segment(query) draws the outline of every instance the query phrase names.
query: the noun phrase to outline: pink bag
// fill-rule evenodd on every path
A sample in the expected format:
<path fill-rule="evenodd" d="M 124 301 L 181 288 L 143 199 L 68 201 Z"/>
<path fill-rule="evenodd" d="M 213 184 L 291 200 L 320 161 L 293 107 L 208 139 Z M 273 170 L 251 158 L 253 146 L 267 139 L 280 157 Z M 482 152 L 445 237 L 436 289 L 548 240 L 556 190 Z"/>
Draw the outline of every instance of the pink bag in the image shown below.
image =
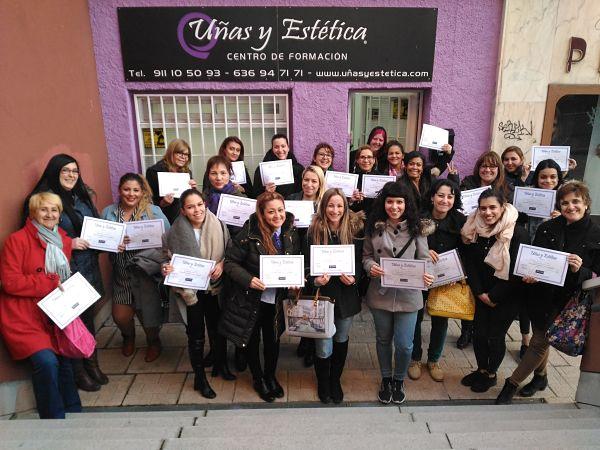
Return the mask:
<path fill-rule="evenodd" d="M 88 330 L 80 318 L 78 317 L 74 320 L 62 330 L 58 327 L 54 326 L 54 335 L 58 354 L 62 356 L 75 359 L 88 358 L 91 356 L 95 349 L 96 342 L 94 337 Z"/>

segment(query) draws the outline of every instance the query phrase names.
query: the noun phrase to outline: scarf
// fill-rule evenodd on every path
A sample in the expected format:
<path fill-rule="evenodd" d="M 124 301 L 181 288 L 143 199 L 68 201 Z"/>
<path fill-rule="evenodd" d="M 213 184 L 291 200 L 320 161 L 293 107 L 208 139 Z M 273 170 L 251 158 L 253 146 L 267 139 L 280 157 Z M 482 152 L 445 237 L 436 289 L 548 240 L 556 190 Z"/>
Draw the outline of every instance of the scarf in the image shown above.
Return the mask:
<path fill-rule="evenodd" d="M 471 213 L 461 231 L 462 239 L 465 244 L 470 244 L 476 242 L 478 235 L 487 238 L 492 236 L 496 236 L 496 241 L 492 246 L 484 260 L 485 263 L 495 269 L 494 276 L 503 280 L 508 280 L 509 276 L 510 260 L 509 246 L 514 232 L 514 228 L 519 213 L 513 205 L 507 203 L 503 214 L 499 221 L 491 227 L 486 225 L 476 210 Z"/>
<path fill-rule="evenodd" d="M 216 189 L 212 187 L 209 190 L 208 194 L 207 207 L 209 211 L 216 215 L 221 194 L 228 194 L 232 195 L 236 190 L 234 184 L 230 181 L 220 190 Z"/>
<path fill-rule="evenodd" d="M 50 273 L 58 275 L 61 282 L 66 280 L 71 276 L 71 271 L 68 259 L 62 250 L 63 246 L 62 238 L 58 232 L 58 226 L 55 226 L 52 231 L 37 222 L 37 221 L 33 220 L 31 221 L 38 231 L 38 236 L 40 240 L 46 244 L 45 255 L 45 270 L 47 274 Z"/>

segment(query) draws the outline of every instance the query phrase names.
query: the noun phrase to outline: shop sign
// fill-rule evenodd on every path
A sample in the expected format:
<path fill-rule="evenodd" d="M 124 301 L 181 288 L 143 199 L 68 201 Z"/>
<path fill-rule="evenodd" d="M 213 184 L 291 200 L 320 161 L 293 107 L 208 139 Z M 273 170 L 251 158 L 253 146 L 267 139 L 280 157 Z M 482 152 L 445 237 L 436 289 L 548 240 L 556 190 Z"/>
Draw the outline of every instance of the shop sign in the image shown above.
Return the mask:
<path fill-rule="evenodd" d="M 150 8 L 118 8 L 118 15 L 125 80 L 149 82 L 176 81 L 393 81 L 431 82 L 432 78 L 435 47 L 437 8 L 337 8 L 237 7 L 223 8 L 154 7 Z"/>

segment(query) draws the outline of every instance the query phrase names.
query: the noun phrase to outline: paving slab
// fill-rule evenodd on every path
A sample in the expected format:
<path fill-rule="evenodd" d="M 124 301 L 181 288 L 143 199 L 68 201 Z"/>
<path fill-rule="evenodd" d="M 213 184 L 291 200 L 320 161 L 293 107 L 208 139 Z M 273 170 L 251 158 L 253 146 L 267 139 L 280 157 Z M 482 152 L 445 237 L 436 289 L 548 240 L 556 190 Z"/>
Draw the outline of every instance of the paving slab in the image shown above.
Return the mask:
<path fill-rule="evenodd" d="M 123 401 L 123 405 L 145 405 L 176 404 L 181 392 L 185 378 L 185 374 L 181 373 L 170 373 L 166 374 L 138 374 L 131 386 L 127 395 Z"/>
<path fill-rule="evenodd" d="M 492 431 L 512 431 L 545 430 L 577 430 L 600 429 L 600 418 L 591 419 L 587 418 L 566 419 L 562 418 L 556 419 L 547 419 L 507 420 L 501 420 L 493 422 L 469 421 L 458 422 L 454 421 L 448 422 L 440 422 L 433 420 L 427 423 L 431 432 L 449 433 L 472 432 L 479 432 L 484 433 Z"/>
<path fill-rule="evenodd" d="M 121 405 L 134 379 L 134 375 L 108 375 L 109 383 L 101 387 L 99 391 L 93 392 L 79 391 L 83 407 L 117 406 Z"/>
<path fill-rule="evenodd" d="M 593 446 L 597 446 L 600 441 L 600 430 L 547 430 L 542 433 L 538 431 L 526 431 L 512 432 L 504 431 L 480 433 L 448 433 L 447 436 L 453 448 L 477 448 L 489 446 L 497 446 L 500 441 L 505 448 L 511 448 L 515 446 L 519 446 L 524 448 L 541 447 L 547 447 L 549 443 L 553 446 L 567 448 L 577 448 L 582 445 Z"/>
<path fill-rule="evenodd" d="M 207 374 L 207 378 L 211 386 L 217 395 L 214 399 L 208 399 L 202 396 L 199 392 L 194 390 L 194 374 L 190 373 L 186 377 L 185 382 L 177 403 L 180 404 L 229 404 L 233 402 L 234 395 L 235 391 L 236 381 L 228 381 L 224 380 L 220 377 L 213 377 Z"/>
<path fill-rule="evenodd" d="M 588 418 L 600 418 L 600 411 L 575 409 L 541 410 L 523 410 L 515 411 L 507 409 L 498 411 L 479 410 L 476 414 L 470 411 L 463 411 L 459 412 L 447 411 L 414 412 L 412 415 L 415 421 L 423 421 L 430 422 L 437 421 L 441 422 L 460 421 L 467 421 L 478 422 L 502 420 L 525 420 L 544 419 L 561 418 L 565 419 Z"/>
<path fill-rule="evenodd" d="M 162 439 L 179 436 L 181 429 L 180 427 L 154 427 L 150 428 L 121 427 L 117 428 L 81 428 L 59 429 L 44 429 L 43 433 L 32 433 L 32 429 L 20 429 L 2 430 L 2 440 L 24 440 L 31 441 L 36 440 L 40 441 L 47 440 L 68 440 L 72 439 L 89 440 L 114 440 L 117 435 L 121 439 L 142 439 L 153 438 Z"/>
<path fill-rule="evenodd" d="M 171 373 L 176 372 L 179 362 L 183 353 L 183 347 L 163 347 L 161 354 L 155 361 L 149 363 L 144 360 L 146 352 L 146 348 L 139 349 L 137 350 L 133 359 L 127 370 L 127 373 Z"/>
<path fill-rule="evenodd" d="M 160 450 L 163 444 L 163 439 L 115 439 L 99 440 L 77 439 L 69 439 L 68 446 L 74 449 L 83 450 L 104 450 L 108 449 L 115 450 Z M 1 446 L 3 450 L 65 450 L 65 442 L 59 439 L 55 440 L 3 440 Z"/>

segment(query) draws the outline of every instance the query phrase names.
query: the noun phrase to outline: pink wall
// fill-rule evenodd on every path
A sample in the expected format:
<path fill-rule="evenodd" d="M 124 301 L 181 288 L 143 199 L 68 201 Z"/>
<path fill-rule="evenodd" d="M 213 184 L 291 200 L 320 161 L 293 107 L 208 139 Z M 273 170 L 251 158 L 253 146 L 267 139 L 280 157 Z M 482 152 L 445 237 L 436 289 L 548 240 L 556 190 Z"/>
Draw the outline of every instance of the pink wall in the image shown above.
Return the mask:
<path fill-rule="evenodd" d="M 431 83 L 388 83 L 338 82 L 334 83 L 296 82 L 261 83 L 211 82 L 128 83 L 124 82 L 116 7 L 182 6 L 275 6 L 274 2 L 253 0 L 222 1 L 208 0 L 203 2 L 179 0 L 167 2 L 156 0 L 88 0 L 93 34 L 99 85 L 113 191 L 120 175 L 126 171 L 140 171 L 140 166 L 135 131 L 132 92 L 139 91 L 270 91 L 289 92 L 291 100 L 291 133 L 292 147 L 302 164 L 309 162 L 312 150 L 317 142 L 327 140 L 337 149 L 345 149 L 347 137 L 349 91 L 369 89 L 426 89 L 423 121 L 455 130 L 456 161 L 463 176 L 469 173 L 477 156 L 490 148 L 490 129 L 495 99 L 496 74 L 503 2 L 499 0 L 465 0 L 450 2 L 446 0 L 384 0 L 376 2 L 379 7 L 438 7 L 438 18 L 433 79 Z M 279 1 L 279 6 L 316 6 L 349 7 L 371 6 L 357 0 Z M 340 159 L 335 163 L 338 168 L 344 167 L 345 162 Z"/>

